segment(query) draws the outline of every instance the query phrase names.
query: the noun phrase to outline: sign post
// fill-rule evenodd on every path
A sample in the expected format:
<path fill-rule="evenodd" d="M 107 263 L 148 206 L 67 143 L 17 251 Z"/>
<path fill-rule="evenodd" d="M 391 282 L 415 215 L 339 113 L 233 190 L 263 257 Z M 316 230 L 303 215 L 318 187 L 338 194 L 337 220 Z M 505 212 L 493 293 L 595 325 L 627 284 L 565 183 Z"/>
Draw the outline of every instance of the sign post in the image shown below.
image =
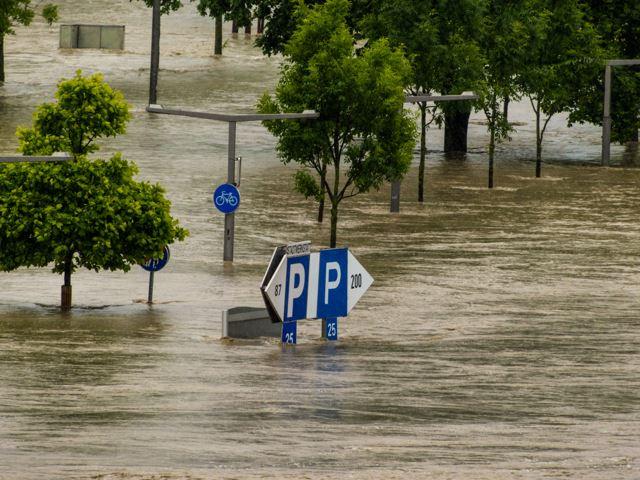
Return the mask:
<path fill-rule="evenodd" d="M 262 287 L 263 295 L 268 308 L 273 311 L 278 320 L 285 324 L 304 319 L 323 319 L 323 337 L 332 340 L 337 339 L 337 317 L 346 317 L 373 282 L 373 278 L 364 268 L 347 248 L 325 249 L 319 252 L 295 256 L 283 255 L 277 268 Z M 283 328 L 283 341 L 286 339 Z"/>
<path fill-rule="evenodd" d="M 144 270 L 150 272 L 149 281 L 148 299 L 147 303 L 152 305 L 153 301 L 154 275 L 155 272 L 160 270 L 165 267 L 168 262 L 170 258 L 170 251 L 168 246 L 165 246 L 163 252 L 163 257 L 159 259 L 149 259 L 145 264 L 141 265 Z"/>
<path fill-rule="evenodd" d="M 338 338 L 338 318 L 328 318 L 322 320 L 322 337 L 328 340 L 332 341 L 336 341 Z"/>
<path fill-rule="evenodd" d="M 147 108 L 146 112 L 190 117 L 218 121 L 223 121 L 228 123 L 228 152 L 227 175 L 227 183 L 236 185 L 235 172 L 236 146 L 236 127 L 238 122 L 247 122 L 271 120 L 294 120 L 315 119 L 319 118 L 319 113 L 312 111 L 306 111 L 299 113 L 257 114 L 224 114 L 182 110 L 165 108 L 161 105 L 150 103 Z M 223 257 L 224 262 L 232 262 L 234 254 L 234 233 L 235 225 L 234 212 L 225 214 Z"/>

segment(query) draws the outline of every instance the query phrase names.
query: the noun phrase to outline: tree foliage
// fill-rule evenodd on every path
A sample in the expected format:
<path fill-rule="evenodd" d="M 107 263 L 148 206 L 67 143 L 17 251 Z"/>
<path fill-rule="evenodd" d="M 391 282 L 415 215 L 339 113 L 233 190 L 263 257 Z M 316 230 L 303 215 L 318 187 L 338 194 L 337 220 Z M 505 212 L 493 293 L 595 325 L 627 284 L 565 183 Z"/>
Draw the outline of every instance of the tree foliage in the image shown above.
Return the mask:
<path fill-rule="evenodd" d="M 265 28 L 263 34 L 256 39 L 256 45 L 261 48 L 264 54 L 271 55 L 283 53 L 287 44 L 300 24 L 303 18 L 300 14 L 306 10 L 300 6 L 311 8 L 316 5 L 325 3 L 325 0 L 254 0 L 256 17 L 265 18 Z M 349 5 L 348 13 L 345 19 L 351 33 L 357 38 L 361 38 L 360 29 L 360 21 L 378 0 L 352 0 Z"/>
<path fill-rule="evenodd" d="M 170 205 L 161 186 L 135 181 L 137 167 L 117 154 L 108 160 L 89 160 L 85 154 L 98 150 L 94 139 L 123 133 L 129 116 L 128 107 L 121 93 L 110 88 L 98 73 L 84 78 L 79 72 L 73 79 L 60 81 L 56 95 L 57 102 L 42 105 L 35 113 L 33 127 L 18 129 L 21 152 L 33 155 L 47 155 L 56 150 L 67 150 L 75 155 L 71 161 L 59 163 L 21 163 L 0 165 L 0 270 L 9 271 L 24 266 L 41 267 L 53 263 L 53 272 L 65 274 L 65 287 L 70 287 L 70 277 L 75 270 L 82 267 L 94 270 L 129 270 L 131 266 L 160 255 L 165 245 L 185 238 L 187 233 L 170 214 Z"/>
<path fill-rule="evenodd" d="M 17 24 L 28 26 L 34 18 L 34 12 L 31 5 L 31 0 L 2 0 L 0 3 L 0 82 L 5 82 L 4 59 L 4 36 L 15 33 L 14 26 Z"/>
<path fill-rule="evenodd" d="M 68 162 L 33 164 L 12 164 L 0 167 L 0 270 L 9 271 L 24 266 L 44 267 L 52 262 L 54 273 L 72 272 L 81 267 L 93 270 L 129 270 L 132 265 L 142 263 L 148 258 L 161 256 L 164 245 L 185 237 L 186 233 L 170 215 L 170 204 L 160 186 L 136 181 L 137 167 L 117 154 L 108 160 L 90 160 L 84 157 Z"/>
<path fill-rule="evenodd" d="M 602 70 L 601 54 L 598 35 L 589 23 L 585 21 L 583 13 L 577 0 L 538 0 L 534 2 L 536 14 L 530 23 L 530 32 L 527 59 L 517 73 L 520 90 L 529 98 L 536 117 L 536 177 L 541 175 L 542 142 L 547 125 L 552 116 L 563 111 L 569 111 L 578 99 L 585 79 L 591 79 Z"/>
<path fill-rule="evenodd" d="M 252 18 L 252 12 L 254 0 L 197 0 L 197 10 L 202 16 L 221 17 L 228 21 L 235 21 L 240 27 L 250 25 Z"/>
<path fill-rule="evenodd" d="M 517 75 L 524 67 L 528 60 L 528 46 L 531 40 L 533 26 L 537 20 L 535 6 L 532 0 L 523 0 L 516 2 L 508 0 L 489 0 L 487 10 L 484 19 L 483 32 L 481 44 L 484 57 L 486 61 L 483 70 L 483 82 L 477 92 L 480 96 L 479 104 L 487 119 L 487 127 L 490 135 L 489 150 L 488 188 L 494 188 L 494 160 L 496 143 L 508 138 L 511 128 L 504 114 L 502 103 L 507 98 L 517 98 L 519 93 L 517 79 Z"/>
<path fill-rule="evenodd" d="M 640 59 L 640 9 L 637 2 L 625 0 L 588 0 L 582 5 L 587 19 L 601 37 L 603 54 L 608 59 Z M 617 67 L 613 69 L 612 82 L 612 103 L 611 108 L 612 126 L 611 139 L 621 143 L 631 140 L 637 140 L 640 121 L 640 65 L 631 67 Z M 604 64 L 600 69 L 593 72 L 577 86 L 580 90 L 571 109 L 570 122 L 602 124 L 604 89 Z"/>
<path fill-rule="evenodd" d="M 455 0 L 444 2 L 437 0 L 424 0 L 417 2 L 413 0 L 373 0 L 363 14 L 359 24 L 364 37 L 371 39 L 388 38 L 393 46 L 402 47 L 409 58 L 412 68 L 412 73 L 409 90 L 413 95 L 440 93 L 444 94 L 459 93 L 468 90 L 476 90 L 481 79 L 484 60 L 478 43 L 481 31 L 484 6 L 483 0 Z M 421 113 L 420 121 L 421 127 L 420 162 L 418 200 L 423 202 L 423 187 L 426 150 L 427 102 L 419 102 Z M 443 102 L 439 107 L 444 110 L 460 108 Z M 438 116 L 436 120 L 440 123 L 442 117 Z M 435 115 L 433 108 L 431 113 Z"/>
<path fill-rule="evenodd" d="M 99 73 L 84 77 L 81 71 L 77 71 L 76 76 L 71 79 L 61 81 L 55 94 L 56 102 L 41 104 L 34 114 L 33 128 L 19 128 L 17 133 L 20 143 L 20 150 L 27 155 L 40 154 L 49 155 L 57 151 L 70 152 L 76 156 L 89 154 L 99 149 L 94 140 L 104 137 L 114 137 L 125 132 L 126 125 L 130 117 L 127 104 L 122 93 L 111 88 Z"/>
<path fill-rule="evenodd" d="M 31 0 L 3 0 L 0 4 L 0 36 L 2 36 L 15 33 L 13 28 L 15 24 L 29 25 L 33 19 L 34 15 L 33 9 L 31 5 Z"/>
<path fill-rule="evenodd" d="M 183 4 L 181 0 L 160 0 L 160 8 L 161 14 L 168 14 L 181 8 Z M 143 0 L 147 7 L 152 8 L 153 6 L 153 0 Z M 129 0 L 132 1 L 134 0 Z"/>
<path fill-rule="evenodd" d="M 51 4 L 46 4 L 43 8 L 42 12 L 42 16 L 48 24 L 50 26 L 59 20 L 59 16 L 58 9 L 57 5 Z"/>
<path fill-rule="evenodd" d="M 265 93 L 259 104 L 260 112 L 298 112 L 309 109 L 320 112 L 320 119 L 313 121 L 269 121 L 264 124 L 278 139 L 277 148 L 283 163 L 295 162 L 317 174 L 322 184 L 309 175 L 297 174 L 297 189 L 308 196 L 316 196 L 323 189 L 331 203 L 331 246 L 336 245 L 338 210 L 340 202 L 346 198 L 380 187 L 383 182 L 401 178 L 408 169 L 415 140 L 413 119 L 403 110 L 404 88 L 410 76 L 410 66 L 401 51 L 392 49 L 386 40 L 374 41 L 358 55 L 355 54 L 353 37 L 349 30 L 346 19 L 350 4 L 345 0 L 330 0 L 312 9 L 301 7 L 301 24 L 285 47 L 286 62 L 274 98 Z M 332 176 L 322 175 L 328 168 Z"/>

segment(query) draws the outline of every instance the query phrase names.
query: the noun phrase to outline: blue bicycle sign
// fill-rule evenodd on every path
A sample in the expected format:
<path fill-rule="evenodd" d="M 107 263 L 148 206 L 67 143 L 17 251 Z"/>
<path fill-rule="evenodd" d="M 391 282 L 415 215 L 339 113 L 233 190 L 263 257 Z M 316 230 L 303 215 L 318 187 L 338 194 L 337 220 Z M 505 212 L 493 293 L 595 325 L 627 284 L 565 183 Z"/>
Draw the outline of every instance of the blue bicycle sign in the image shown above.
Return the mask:
<path fill-rule="evenodd" d="M 145 263 L 141 265 L 144 270 L 151 272 L 155 272 L 161 270 L 168 262 L 170 258 L 170 251 L 168 246 L 165 246 L 163 250 L 163 254 L 162 258 L 148 259 Z"/>
<path fill-rule="evenodd" d="M 213 201 L 216 208 L 221 212 L 226 214 L 233 213 L 238 207 L 240 203 L 240 192 L 233 184 L 223 184 L 217 187 L 213 195 Z"/>

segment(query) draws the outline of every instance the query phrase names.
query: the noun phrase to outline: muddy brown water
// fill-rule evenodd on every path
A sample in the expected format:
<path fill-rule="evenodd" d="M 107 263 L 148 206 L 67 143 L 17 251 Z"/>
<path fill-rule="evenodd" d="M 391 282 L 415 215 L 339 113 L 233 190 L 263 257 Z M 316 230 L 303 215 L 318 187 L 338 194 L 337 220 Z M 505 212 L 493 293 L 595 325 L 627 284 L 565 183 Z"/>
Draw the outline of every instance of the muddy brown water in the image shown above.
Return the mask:
<path fill-rule="evenodd" d="M 204 479 L 227 478 L 640 479 L 640 221 L 638 151 L 614 146 L 612 168 L 598 168 L 600 131 L 591 125 L 567 129 L 563 117 L 552 120 L 545 143 L 543 179 L 533 179 L 535 124 L 527 103 L 512 104 L 511 116 L 519 124 L 511 142 L 498 148 L 496 190 L 486 190 L 486 133 L 480 115 L 473 115 L 469 155 L 449 160 L 442 153 L 442 131 L 430 131 L 426 203 L 417 204 L 417 159 L 403 187 L 402 214 L 388 214 L 389 189 L 345 201 L 340 216 L 339 244 L 348 245 L 377 281 L 348 318 L 340 322 L 340 341 L 332 345 L 319 340 L 319 322 L 303 322 L 298 347 L 283 349 L 274 340 L 220 341 L 220 314 L 225 307 L 261 304 L 257 288 L 274 245 L 309 238 L 317 248 L 328 243 L 328 226 L 314 223 L 314 206 L 291 191 L 293 167 L 279 164 L 270 135 L 257 123 L 238 127 L 238 154 L 243 156 L 242 206 L 237 216 L 236 260 L 232 268 L 222 266 L 222 219 L 213 208 L 211 194 L 226 175 L 226 125 L 192 119 L 154 116 L 144 112 L 147 92 L 150 13 L 136 1 L 60 1 L 61 22 L 126 24 L 125 52 L 57 50 L 57 29 L 39 22 L 7 39 L 7 82 L 0 89 L 0 153 L 16 150 L 15 127 L 29 122 L 35 105 L 51 98 L 57 81 L 81 68 L 85 72 L 102 71 L 113 86 L 123 90 L 134 111 L 127 135 L 103 143 L 100 156 L 119 151 L 139 164 L 142 178 L 163 183 L 173 204 L 173 212 L 192 233 L 185 242 L 173 246 L 171 263 L 156 276 L 155 306 L 144 305 L 148 275 L 139 267 L 126 274 L 81 272 L 73 276 L 75 309 L 63 316 L 57 308 L 61 278 L 42 268 L 0 274 L 0 479 Z M 228 40 L 223 58 L 212 58 L 212 21 L 200 18 L 190 6 L 163 19 L 160 101 L 166 105 L 225 112 L 250 112 L 261 93 L 275 86 L 280 59 L 263 57 L 244 36 Z"/>

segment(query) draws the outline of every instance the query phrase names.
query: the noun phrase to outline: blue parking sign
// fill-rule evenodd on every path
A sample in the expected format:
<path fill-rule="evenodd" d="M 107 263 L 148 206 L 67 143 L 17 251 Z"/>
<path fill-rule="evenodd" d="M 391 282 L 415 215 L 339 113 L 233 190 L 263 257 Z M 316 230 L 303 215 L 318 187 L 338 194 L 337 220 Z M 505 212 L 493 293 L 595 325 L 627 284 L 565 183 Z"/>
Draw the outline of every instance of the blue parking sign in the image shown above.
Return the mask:
<path fill-rule="evenodd" d="M 332 249 L 320 251 L 319 260 L 317 303 L 317 318 L 341 317 L 347 316 L 348 310 L 347 302 L 348 298 L 347 272 L 348 268 L 348 250 L 344 248 L 340 249 Z"/>
<path fill-rule="evenodd" d="M 287 268 L 286 272 L 287 286 L 285 293 L 285 322 L 306 318 L 309 277 L 309 255 L 287 258 Z"/>
<path fill-rule="evenodd" d="M 323 319 L 345 317 L 372 283 L 373 279 L 364 268 L 346 248 L 335 248 L 299 256 L 284 256 L 266 285 L 261 287 L 265 297 L 278 319 L 284 322 L 292 322 L 297 320 L 319 318 Z"/>

